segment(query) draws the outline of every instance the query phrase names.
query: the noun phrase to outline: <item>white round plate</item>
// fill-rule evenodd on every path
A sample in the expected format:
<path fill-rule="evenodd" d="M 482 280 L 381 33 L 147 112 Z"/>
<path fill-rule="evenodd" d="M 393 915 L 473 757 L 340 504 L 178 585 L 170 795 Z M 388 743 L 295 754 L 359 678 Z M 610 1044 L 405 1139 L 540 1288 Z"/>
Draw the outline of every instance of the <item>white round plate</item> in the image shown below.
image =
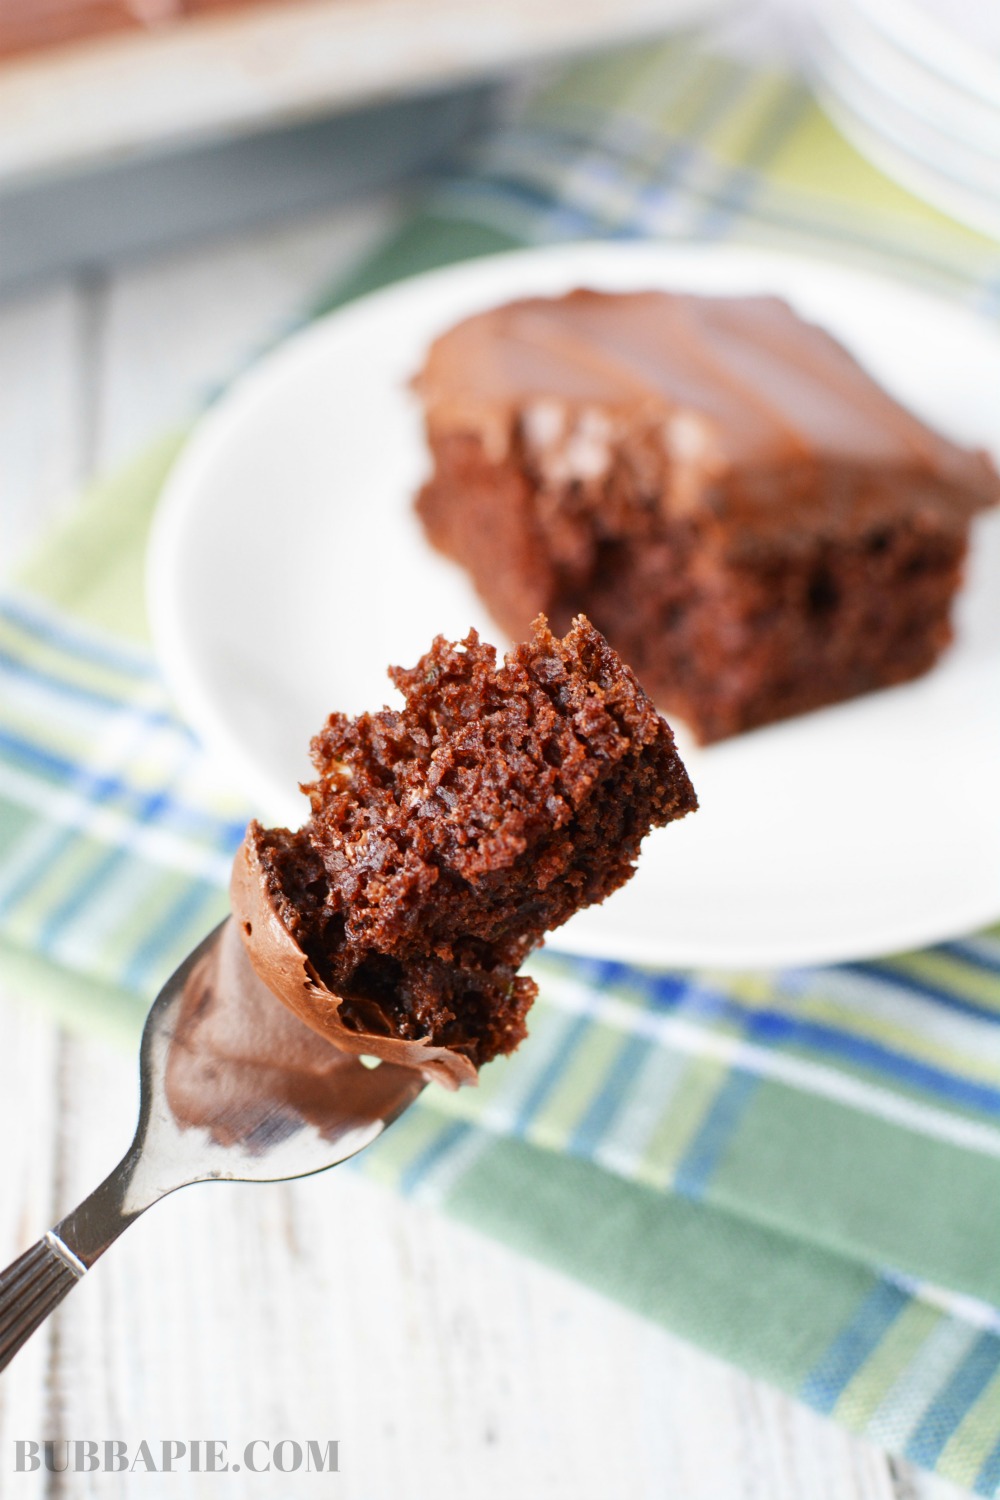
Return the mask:
<path fill-rule="evenodd" d="M 411 499 L 427 468 L 419 410 L 407 386 L 432 338 L 460 317 L 518 295 L 558 293 L 578 285 L 618 290 L 658 287 L 717 293 L 777 292 L 839 336 L 898 397 L 960 441 L 997 444 L 1000 339 L 970 313 L 907 288 L 815 262 L 728 247 L 591 244 L 514 253 L 435 271 L 360 300 L 295 337 L 249 372 L 205 418 L 169 478 L 150 549 L 150 594 L 156 646 L 181 707 L 264 817 L 297 824 L 306 812 L 295 783 L 308 775 L 307 742 L 333 708 L 354 714 L 394 697 L 384 675 L 387 663 L 412 664 L 438 632 L 457 639 L 474 624 L 485 638 L 506 645 L 459 569 L 427 547 Z M 961 934 L 1000 915 L 1000 530 L 993 516 L 978 525 L 968 583 L 959 604 L 957 641 L 937 669 L 919 681 L 698 750 L 680 724 L 677 740 L 701 798 L 700 812 L 648 839 L 634 880 L 602 906 L 577 915 L 553 940 L 557 947 L 659 965 L 774 966 L 867 957 Z"/>

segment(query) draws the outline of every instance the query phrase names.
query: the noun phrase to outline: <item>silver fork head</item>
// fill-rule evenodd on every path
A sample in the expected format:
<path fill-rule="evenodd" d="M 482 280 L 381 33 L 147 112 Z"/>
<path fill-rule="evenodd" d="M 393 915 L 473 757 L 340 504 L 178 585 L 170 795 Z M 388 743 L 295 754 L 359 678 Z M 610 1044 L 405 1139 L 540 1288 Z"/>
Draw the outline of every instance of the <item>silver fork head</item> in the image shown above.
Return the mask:
<path fill-rule="evenodd" d="M 232 917 L 210 933 L 169 979 L 149 1012 L 141 1044 L 141 1114 L 133 1144 L 117 1168 L 86 1200 L 0 1275 L 0 1370 L 110 1244 L 146 1207 L 183 1185 L 209 1180 L 274 1181 L 311 1174 L 341 1163 L 374 1141 L 420 1094 L 426 1082 L 417 1070 L 346 1054 L 321 1038 L 276 1000 L 254 973 Z"/>
<path fill-rule="evenodd" d="M 123 1161 L 89 1198 L 52 1231 L 86 1268 L 139 1213 L 178 1187 L 200 1181 L 275 1181 L 311 1174 L 341 1163 L 372 1143 L 421 1093 L 426 1081 L 417 1070 L 346 1054 L 316 1034 L 281 1004 L 258 978 L 247 957 L 235 922 L 230 916 L 205 938 L 165 984 L 147 1016 L 140 1053 L 141 1107 L 135 1138 Z"/>
<path fill-rule="evenodd" d="M 212 1179 L 271 1181 L 304 1175 L 336 1165 L 370 1144 L 421 1093 L 426 1081 L 417 1070 L 346 1054 L 310 1029 L 274 997 L 253 971 L 234 919 L 228 918 L 200 945 L 166 985 L 147 1018 L 141 1050 L 142 1107 L 137 1140 L 167 1186 Z"/>
<path fill-rule="evenodd" d="M 121 1211 L 130 1217 L 178 1186 L 206 1180 L 274 1181 L 310 1174 L 341 1163 L 369 1144 L 418 1096 L 426 1082 L 416 1070 L 352 1056 L 330 1045 L 277 1001 L 252 969 L 234 920 L 229 917 L 201 943 L 165 985 L 147 1017 L 140 1055 L 142 1101 L 136 1137 L 120 1168 Z"/>
<path fill-rule="evenodd" d="M 253 972 L 234 920 L 229 917 L 196 948 L 163 987 L 147 1018 L 141 1046 L 141 1107 L 137 1132 L 128 1153 L 96 1191 L 0 1275 L 0 1370 L 117 1236 L 147 1207 L 181 1186 L 200 1181 L 275 1181 L 311 1174 L 343 1162 L 374 1141 L 421 1093 L 426 1079 L 416 1070 L 343 1053 L 316 1034 L 274 998 Z"/>

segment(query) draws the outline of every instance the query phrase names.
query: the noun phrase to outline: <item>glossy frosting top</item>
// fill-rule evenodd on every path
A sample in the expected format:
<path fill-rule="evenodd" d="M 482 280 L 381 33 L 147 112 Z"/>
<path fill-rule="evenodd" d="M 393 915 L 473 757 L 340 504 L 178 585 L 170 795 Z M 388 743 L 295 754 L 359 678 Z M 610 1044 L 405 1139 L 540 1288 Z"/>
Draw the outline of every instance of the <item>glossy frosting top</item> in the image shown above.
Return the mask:
<path fill-rule="evenodd" d="M 961 448 L 933 431 L 886 393 L 836 340 L 773 296 L 712 297 L 656 292 L 612 294 L 578 290 L 556 299 L 533 298 L 507 304 L 459 323 L 434 343 L 417 382 L 432 435 L 455 430 L 475 431 L 499 459 L 518 423 L 531 443 L 552 451 L 561 443 L 563 460 L 573 441 L 583 470 L 595 471 L 623 430 L 657 430 L 666 459 L 717 477 L 787 465 L 846 464 L 908 471 L 958 494 L 969 511 L 990 503 L 1000 492 L 996 473 L 984 454 Z M 590 419 L 589 445 L 582 440 L 581 415 Z"/>
<path fill-rule="evenodd" d="M 206 1128 L 217 1143 L 227 1146 L 243 1143 L 258 1156 L 294 1131 L 310 1125 L 319 1136 L 343 1140 L 346 1129 L 384 1116 L 393 1118 L 404 1099 L 419 1092 L 411 1071 L 385 1065 L 373 1073 L 348 1053 L 303 1024 L 264 984 L 251 965 L 235 921 L 231 918 L 188 974 L 174 1022 L 165 1068 L 165 1102 L 178 1126 Z"/>

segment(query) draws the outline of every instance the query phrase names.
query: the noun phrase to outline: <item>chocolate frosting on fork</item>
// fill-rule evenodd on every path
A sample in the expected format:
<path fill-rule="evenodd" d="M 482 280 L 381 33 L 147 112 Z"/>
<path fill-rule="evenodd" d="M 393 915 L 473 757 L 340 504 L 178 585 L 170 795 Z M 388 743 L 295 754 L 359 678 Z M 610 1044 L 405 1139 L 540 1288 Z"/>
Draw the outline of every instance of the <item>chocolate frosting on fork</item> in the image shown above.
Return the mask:
<path fill-rule="evenodd" d="M 164 1083 L 167 1103 L 178 1125 L 206 1129 L 217 1144 L 266 1151 L 273 1140 L 305 1125 L 332 1139 L 340 1139 L 355 1120 L 360 1125 L 398 1106 L 401 1087 L 399 1069 L 381 1065 L 374 1072 L 360 1065 L 357 1058 L 305 1025 L 263 984 L 249 960 L 235 922 L 231 918 L 187 977 L 166 1061 Z"/>
<path fill-rule="evenodd" d="M 256 850 L 246 840 L 236 854 L 231 883 L 232 911 L 254 971 L 269 990 L 314 1031 L 341 1050 L 415 1068 L 428 1077 L 452 1089 L 479 1081 L 476 1067 L 466 1055 L 448 1048 L 354 1029 L 340 1020 L 341 999 L 325 985 L 307 957 L 283 924 L 273 905 Z"/>

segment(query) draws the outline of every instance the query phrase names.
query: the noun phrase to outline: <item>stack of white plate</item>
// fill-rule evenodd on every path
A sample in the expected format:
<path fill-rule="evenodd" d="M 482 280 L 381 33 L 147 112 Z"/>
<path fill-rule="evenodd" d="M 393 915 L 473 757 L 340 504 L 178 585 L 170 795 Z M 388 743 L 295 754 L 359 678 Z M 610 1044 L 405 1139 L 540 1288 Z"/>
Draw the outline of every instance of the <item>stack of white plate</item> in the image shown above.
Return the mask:
<path fill-rule="evenodd" d="M 816 88 L 831 116 L 860 151 L 910 190 L 976 229 L 1000 238 L 1000 4 L 995 0 L 813 0 L 810 17 L 810 54 Z"/>

